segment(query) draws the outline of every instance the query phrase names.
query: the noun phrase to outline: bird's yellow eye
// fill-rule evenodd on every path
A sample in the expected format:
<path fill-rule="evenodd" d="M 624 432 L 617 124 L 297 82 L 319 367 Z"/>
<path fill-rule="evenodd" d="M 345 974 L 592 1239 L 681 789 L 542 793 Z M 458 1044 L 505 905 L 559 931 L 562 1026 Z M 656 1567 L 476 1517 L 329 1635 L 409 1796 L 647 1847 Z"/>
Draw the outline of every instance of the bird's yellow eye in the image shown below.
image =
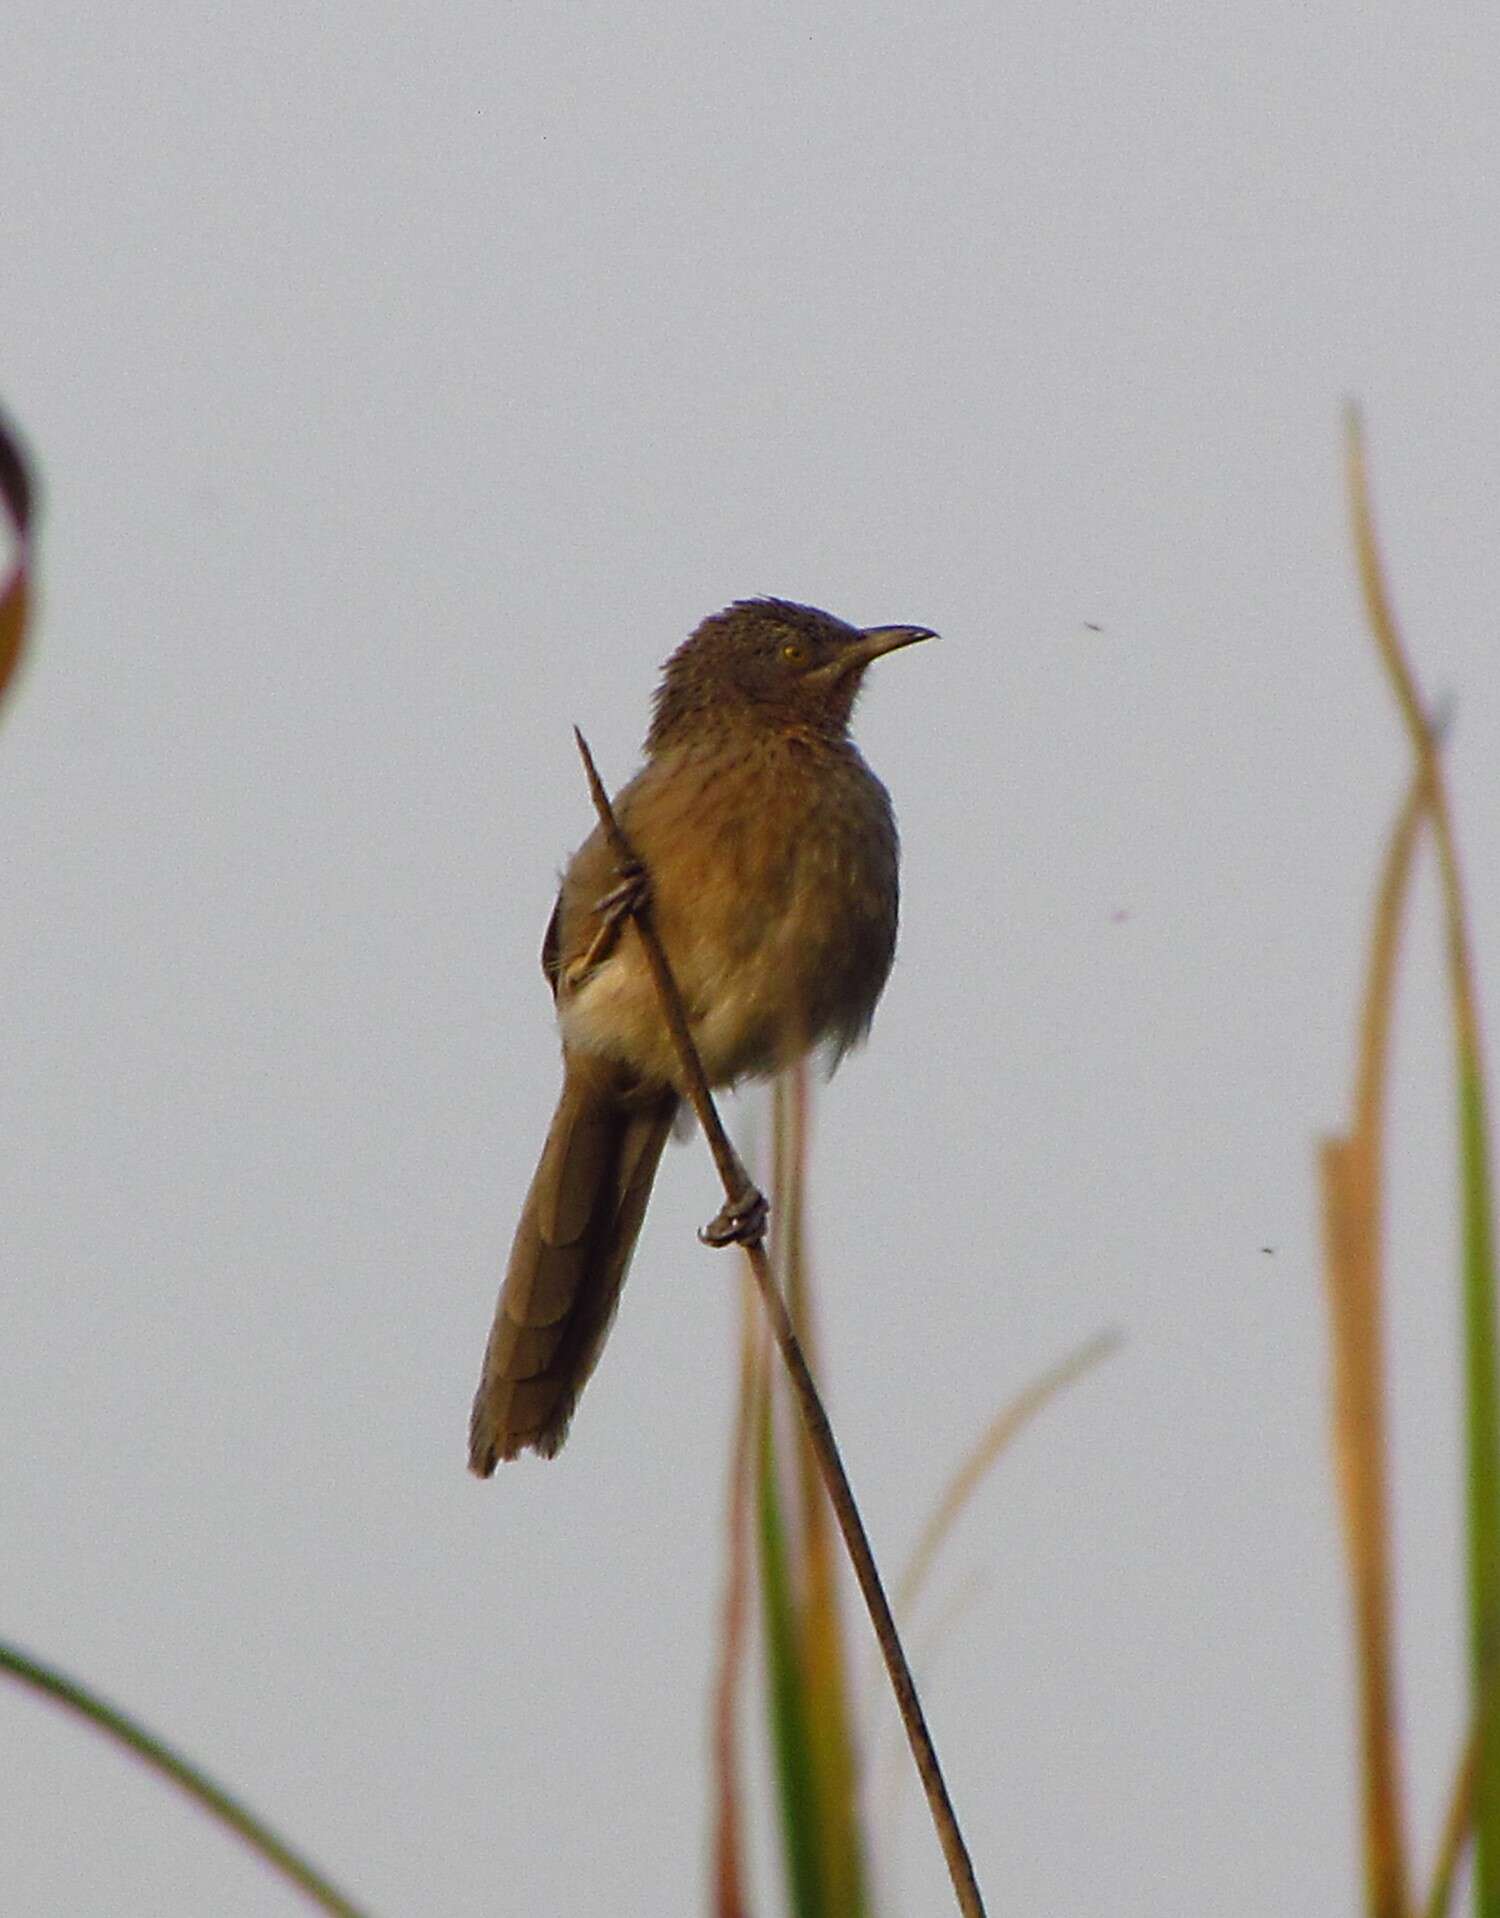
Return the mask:
<path fill-rule="evenodd" d="M 803 664 L 807 656 L 805 648 L 798 642 L 788 642 L 781 648 L 781 657 L 787 663 L 793 665 Z"/>

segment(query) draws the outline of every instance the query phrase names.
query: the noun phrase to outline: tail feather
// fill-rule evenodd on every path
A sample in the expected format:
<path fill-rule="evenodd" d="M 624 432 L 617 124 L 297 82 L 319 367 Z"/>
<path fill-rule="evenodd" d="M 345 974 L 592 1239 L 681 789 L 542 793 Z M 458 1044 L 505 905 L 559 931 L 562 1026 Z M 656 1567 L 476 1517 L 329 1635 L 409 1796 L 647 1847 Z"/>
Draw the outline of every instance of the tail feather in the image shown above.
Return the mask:
<path fill-rule="evenodd" d="M 678 1098 L 669 1091 L 644 1096 L 574 1059 L 569 1059 L 562 1095 L 516 1231 L 471 1417 L 470 1465 L 482 1477 L 527 1447 L 551 1457 L 563 1444 L 577 1398 L 592 1372 L 612 1321 L 661 1154 L 676 1112 Z"/>

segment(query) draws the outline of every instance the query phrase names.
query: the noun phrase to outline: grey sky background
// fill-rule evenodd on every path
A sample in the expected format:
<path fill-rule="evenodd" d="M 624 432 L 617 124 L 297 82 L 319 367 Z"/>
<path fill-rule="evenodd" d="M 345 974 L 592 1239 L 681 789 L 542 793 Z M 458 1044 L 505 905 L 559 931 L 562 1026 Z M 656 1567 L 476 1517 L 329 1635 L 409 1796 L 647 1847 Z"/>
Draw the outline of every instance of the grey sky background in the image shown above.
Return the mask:
<path fill-rule="evenodd" d="M 1363 397 L 1388 563 L 1425 687 L 1456 702 L 1450 761 L 1492 1034 L 1500 1023 L 1500 597 L 1494 576 L 1500 475 L 1500 26 L 1478 5 L 835 6 L 136 7 L 80 13 L 14 0 L 2 30 L 0 393 L 36 449 L 47 499 L 35 660 L 0 732 L 5 1001 L 0 1629 L 92 1681 L 198 1756 L 383 1914 L 680 1914 L 704 1909 L 707 1715 L 732 1379 L 734 1271 L 692 1237 L 717 1200 L 701 1145 L 668 1156 L 614 1337 L 560 1461 L 466 1475 L 464 1424 L 504 1253 L 556 1091 L 555 1041 L 536 957 L 556 868 L 590 823 L 568 727 L 583 724 L 612 782 L 632 770 L 658 663 L 703 613 L 761 591 L 944 634 L 874 673 L 857 732 L 896 799 L 906 850 L 902 953 L 871 1041 L 818 1099 L 814 1207 L 830 1399 L 878 1551 L 894 1573 L 944 1476 L 999 1402 L 1102 1324 L 1129 1344 L 1017 1445 L 969 1513 L 933 1597 L 981 1584 L 924 1664 L 933 1725 L 994 1911 L 1353 1914 L 1358 1905 L 1350 1657 L 1327 1444 L 1313 1145 L 1346 1111 L 1368 904 L 1406 753 L 1359 617 L 1341 490 L 1339 404 Z M 1404 1696 L 1415 1826 L 1426 1858 L 1463 1727 L 1452 1152 L 1446 1012 L 1428 872 L 1397 1035 L 1393 1265 Z M 233 1845 L 81 1728 L 1 1693 L 0 1905 L 27 1914 L 271 1914 L 298 1907 Z M 946 1910 L 946 1877 L 912 1785 L 883 1847 L 890 1914 Z M 757 1909 L 780 1898 L 762 1845 Z"/>

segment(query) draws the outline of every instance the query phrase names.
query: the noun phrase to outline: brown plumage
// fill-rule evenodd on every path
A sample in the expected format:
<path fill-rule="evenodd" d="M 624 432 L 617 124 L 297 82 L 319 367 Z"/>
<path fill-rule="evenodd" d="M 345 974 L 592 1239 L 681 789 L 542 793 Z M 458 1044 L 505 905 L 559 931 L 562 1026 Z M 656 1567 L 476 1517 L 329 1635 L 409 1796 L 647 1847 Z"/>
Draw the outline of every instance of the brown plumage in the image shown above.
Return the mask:
<path fill-rule="evenodd" d="M 919 627 L 853 628 L 818 610 L 778 600 L 750 600 L 705 620 L 665 666 L 643 768 L 613 802 L 620 825 L 650 877 L 652 917 L 675 973 L 710 1084 L 770 1074 L 821 1044 L 836 1058 L 865 1035 L 891 966 L 898 923 L 898 844 L 888 795 L 847 736 L 861 677 L 872 659 L 932 634 Z M 605 903 L 620 875 L 597 827 L 569 863 L 543 947 L 543 969 L 555 996 L 564 1057 L 563 1091 L 516 1232 L 471 1418 L 471 1469 L 483 1476 L 528 1446 L 547 1457 L 557 1452 L 611 1322 L 663 1147 L 680 1103 L 677 1061 L 634 924 L 612 920 Z"/>

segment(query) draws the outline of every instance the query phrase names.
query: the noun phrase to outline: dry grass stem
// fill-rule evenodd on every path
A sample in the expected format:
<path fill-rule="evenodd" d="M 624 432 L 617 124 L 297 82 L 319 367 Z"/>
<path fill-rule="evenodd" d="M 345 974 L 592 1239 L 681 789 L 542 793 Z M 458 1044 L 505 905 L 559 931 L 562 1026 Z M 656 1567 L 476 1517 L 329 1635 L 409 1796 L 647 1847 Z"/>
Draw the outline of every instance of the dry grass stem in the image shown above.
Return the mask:
<path fill-rule="evenodd" d="M 746 1642 L 749 1589 L 749 1496 L 754 1464 L 754 1414 L 760 1358 L 749 1288 L 743 1288 L 740 1380 L 737 1411 L 731 1445 L 727 1525 L 728 1547 L 721 1621 L 721 1655 L 716 1680 L 712 1735 L 716 1790 L 713 1879 L 716 1918 L 746 1918 L 740 1823 L 741 1794 L 735 1729 Z"/>
<path fill-rule="evenodd" d="M 974 1491 L 1011 1440 L 1061 1391 L 1118 1349 L 1123 1341 L 1118 1331 L 1110 1330 L 1097 1334 L 1017 1394 L 997 1414 L 951 1478 L 923 1530 L 900 1582 L 897 1598 L 897 1613 L 908 1622 L 938 1551 Z"/>
<path fill-rule="evenodd" d="M 1475 1730 L 1467 1738 L 1454 1781 L 1434 1866 L 1433 1880 L 1422 1918 L 1447 1918 L 1458 1867 L 1473 1826 L 1475 1781 L 1477 1762 L 1477 1734 Z"/>
<path fill-rule="evenodd" d="M 1418 790 L 1431 816 L 1441 878 L 1447 965 L 1453 1014 L 1459 1118 L 1459 1179 L 1463 1228 L 1462 1294 L 1464 1325 L 1470 1687 L 1476 1734 L 1473 1816 L 1476 1838 L 1476 1905 L 1487 1914 L 1500 1914 L 1500 1684 L 1496 1684 L 1500 1623 L 1500 1357 L 1496 1341 L 1496 1275 L 1487 1107 L 1474 968 L 1457 850 L 1437 733 L 1424 708 L 1390 604 L 1371 509 L 1361 423 L 1352 407 L 1347 420 L 1346 455 L 1354 541 L 1369 623 L 1401 710 L 1414 752 Z M 1353 1161 L 1341 1176 L 1351 1185 L 1363 1169 Z"/>
<path fill-rule="evenodd" d="M 1450 981 L 1462 1046 L 1477 1049 L 1479 1023 L 1456 843 L 1441 762 L 1439 732 L 1424 709 L 1397 626 L 1383 576 L 1368 487 L 1361 420 L 1352 408 L 1347 421 L 1347 468 L 1357 561 L 1369 622 L 1400 707 L 1431 808 L 1444 893 Z"/>

